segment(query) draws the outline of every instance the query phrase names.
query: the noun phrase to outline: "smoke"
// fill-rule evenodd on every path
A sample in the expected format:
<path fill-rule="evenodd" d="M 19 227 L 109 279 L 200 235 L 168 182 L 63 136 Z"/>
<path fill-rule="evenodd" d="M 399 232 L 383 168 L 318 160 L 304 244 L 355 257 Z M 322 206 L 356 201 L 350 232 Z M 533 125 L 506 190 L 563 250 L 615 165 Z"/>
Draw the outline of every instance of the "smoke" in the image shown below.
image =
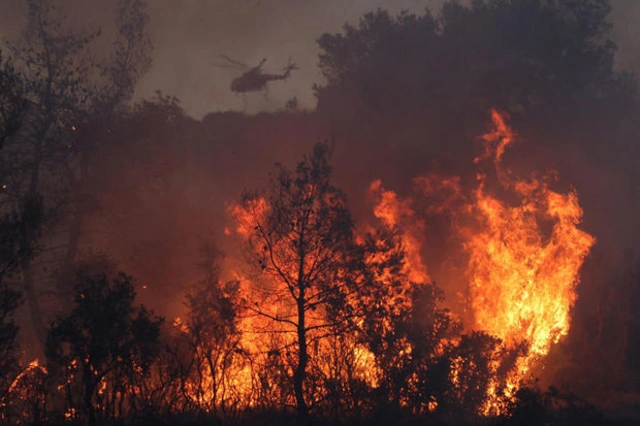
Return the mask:
<path fill-rule="evenodd" d="M 640 75 L 640 56 L 638 49 L 638 40 L 640 40 L 640 25 L 637 24 L 640 20 L 640 3 L 633 0 L 611 0 L 612 10 L 610 17 L 610 21 L 613 26 L 612 31 L 612 38 L 616 43 L 618 47 L 618 53 L 616 57 L 616 64 L 619 69 L 629 71 Z"/>

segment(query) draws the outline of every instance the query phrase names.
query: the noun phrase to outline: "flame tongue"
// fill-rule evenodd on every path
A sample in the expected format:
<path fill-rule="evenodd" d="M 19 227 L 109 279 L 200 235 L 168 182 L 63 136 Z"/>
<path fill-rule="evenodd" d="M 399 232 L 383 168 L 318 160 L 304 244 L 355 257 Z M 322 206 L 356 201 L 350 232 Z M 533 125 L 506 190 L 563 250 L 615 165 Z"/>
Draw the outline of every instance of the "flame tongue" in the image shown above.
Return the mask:
<path fill-rule="evenodd" d="M 419 236 L 424 233 L 424 222 L 415 217 L 413 209 L 409 200 L 399 200 L 395 192 L 384 189 L 380 180 L 373 181 L 369 188 L 370 195 L 377 201 L 374 211 L 374 216 L 387 226 L 392 228 L 398 226 L 402 228 L 404 232 L 401 236 L 402 244 L 406 254 L 405 264 L 403 271 L 410 281 L 416 283 L 428 283 L 430 280 L 427 270 L 420 253 L 422 246 Z"/>
<path fill-rule="evenodd" d="M 569 309 L 574 303 L 578 271 L 595 239 L 576 227 L 582 213 L 577 203 L 577 198 L 573 192 L 566 195 L 556 193 L 543 186 L 536 191 L 543 195 L 541 204 L 533 206 L 525 200 L 521 206 L 508 207 L 481 189 L 477 191 L 475 208 L 483 223 L 483 229 L 469 236 L 464 246 L 470 255 L 469 274 L 471 299 L 476 321 L 476 328 L 488 331 L 510 344 L 525 340 L 530 343 L 530 354 L 543 355 L 547 353 L 551 344 L 567 333 L 569 328 Z M 546 216 L 555 220 L 549 238 L 545 240 L 535 216 Z"/>
<path fill-rule="evenodd" d="M 534 363 L 548 353 L 552 345 L 569 332 L 570 310 L 575 301 L 580 267 L 596 239 L 578 228 L 582 213 L 575 190 L 562 194 L 551 190 L 547 183 L 553 175 L 545 176 L 541 179 L 534 175 L 527 180 L 520 180 L 500 165 L 506 147 L 514 141 L 515 135 L 496 111 L 492 111 L 494 130 L 484 135 L 485 152 L 473 162 L 492 160 L 497 178 L 504 191 L 516 196 L 517 202 L 508 204 L 487 191 L 487 175 L 478 174 L 478 186 L 465 210 L 473 216 L 474 225 L 461 227 L 457 230 L 463 238 L 463 247 L 470 257 L 466 273 L 469 281 L 469 296 L 475 321 L 474 328 L 485 331 L 500 338 L 507 349 L 513 349 L 524 343 L 527 347 L 503 383 L 497 376 L 487 391 L 488 398 L 484 413 L 501 412 L 503 407 L 498 396 L 500 390 L 509 398 L 522 380 L 527 378 Z"/>
<path fill-rule="evenodd" d="M 479 185 L 474 194 L 472 209 L 479 225 L 476 229 L 460 229 L 466 240 L 464 247 L 471 257 L 467 271 L 470 282 L 470 295 L 477 328 L 498 336 L 509 346 L 525 341 L 529 343 L 528 357 L 532 359 L 546 354 L 552 344 L 569 331 L 569 311 L 576 298 L 575 287 L 578 282 L 578 272 L 595 239 L 577 227 L 582 215 L 575 191 L 564 194 L 552 191 L 547 185 L 547 180 L 533 177 L 528 180 L 519 180 L 501 168 L 500 163 L 505 147 L 513 141 L 514 135 L 497 112 L 492 112 L 495 130 L 483 136 L 485 143 L 485 154 L 477 160 L 492 157 L 499 180 L 503 187 L 516 195 L 520 202 L 511 206 L 490 195 L 485 187 L 485 176 L 479 176 Z M 550 231 L 546 232 L 542 224 L 550 224 Z"/>

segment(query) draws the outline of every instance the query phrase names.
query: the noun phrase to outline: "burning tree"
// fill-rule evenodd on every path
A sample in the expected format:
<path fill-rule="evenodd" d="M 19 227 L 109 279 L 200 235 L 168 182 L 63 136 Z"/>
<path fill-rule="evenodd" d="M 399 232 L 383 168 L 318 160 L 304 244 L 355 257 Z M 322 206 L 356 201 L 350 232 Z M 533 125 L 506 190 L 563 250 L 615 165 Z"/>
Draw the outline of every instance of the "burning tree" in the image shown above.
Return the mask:
<path fill-rule="evenodd" d="M 205 242 L 201 248 L 203 258 L 200 265 L 205 273 L 205 278 L 197 283 L 186 295 L 186 305 L 189 310 L 188 320 L 181 329 L 192 352 L 195 379 L 190 393 L 198 406 L 217 414 L 220 409 L 224 413 L 233 405 L 237 405 L 239 397 L 233 375 L 242 367 L 239 355 L 242 351 L 240 345 L 240 333 L 238 329 L 239 301 L 239 283 L 235 281 L 224 283 L 220 280 L 220 270 L 219 263 L 223 254 L 209 242 Z"/>
<path fill-rule="evenodd" d="M 330 147 L 326 142 L 314 146 L 312 154 L 299 163 L 294 174 L 280 165 L 276 166 L 266 198 L 249 194 L 233 211 L 239 222 L 239 230 L 248 240 L 251 256 L 261 269 L 273 282 L 259 289 L 261 300 L 249 308 L 256 314 L 271 321 L 282 332 L 295 335 L 293 345 L 296 353 L 292 376 L 296 402 L 299 413 L 304 417 L 308 413 L 307 382 L 310 343 L 340 332 L 354 317 L 354 312 L 347 303 L 348 296 L 355 291 L 359 264 L 353 224 L 344 193 L 331 184 Z"/>
<path fill-rule="evenodd" d="M 415 179 L 416 189 L 424 200 L 436 202 L 427 206 L 427 213 L 436 216 L 448 215 L 455 256 L 466 260 L 459 278 L 468 281 L 468 305 L 471 315 L 470 334 L 462 336 L 444 346 L 435 363 L 438 368 L 426 372 L 433 377 L 426 380 L 436 384 L 438 410 L 458 410 L 462 405 L 485 414 L 505 412 L 505 400 L 514 397 L 516 391 L 535 371 L 552 346 L 568 333 L 570 325 L 570 311 L 575 302 L 580 269 L 595 240 L 591 235 L 580 229 L 582 210 L 575 190 L 564 193 L 551 189 L 557 177 L 555 171 L 544 175 L 534 173 L 523 179 L 503 163 L 507 151 L 517 139 L 516 134 L 508 125 L 505 117 L 493 109 L 491 130 L 481 136 L 484 152 L 473 160 L 480 170 L 468 189 L 458 177 L 425 176 Z M 410 199 L 398 199 L 384 190 L 378 210 L 392 213 L 419 205 Z"/>

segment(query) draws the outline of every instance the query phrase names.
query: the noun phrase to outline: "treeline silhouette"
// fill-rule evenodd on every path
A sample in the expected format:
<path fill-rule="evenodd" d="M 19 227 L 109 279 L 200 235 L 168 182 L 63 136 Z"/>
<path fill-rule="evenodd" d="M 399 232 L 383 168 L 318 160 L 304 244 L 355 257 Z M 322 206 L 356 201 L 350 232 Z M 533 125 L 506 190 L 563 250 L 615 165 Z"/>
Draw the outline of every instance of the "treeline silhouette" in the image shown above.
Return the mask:
<path fill-rule="evenodd" d="M 608 1 L 486 0 L 467 7 L 447 1 L 439 15 L 373 12 L 340 33 L 320 36 L 320 68 L 327 81 L 315 88 L 319 104 L 315 111 L 298 110 L 294 99 L 279 113 L 248 116 L 238 113 L 212 113 L 199 122 L 185 115 L 177 100 L 159 93 L 155 99 L 132 102 L 134 86 L 151 64 L 145 4 L 139 0 L 118 0 L 113 50 L 100 56 L 91 51 L 100 32 L 72 33 L 53 0 L 30 0 L 26 36 L 2 50 L 0 58 L 0 403 L 0 419 L 8 424 L 107 424 L 312 423 L 418 423 L 466 424 L 629 423 L 638 417 L 640 318 L 634 307 L 640 296 L 638 262 L 630 249 L 638 246 L 635 147 L 639 132 L 635 76 L 613 70 L 615 47 L 609 39 Z M 508 111 L 523 140 L 541 141 L 534 147 L 521 147 L 517 168 L 556 168 L 579 189 L 587 225 L 600 241 L 584 268 L 570 334 L 545 359 L 546 378 L 526 384 L 513 395 L 495 395 L 502 409 L 487 410 L 489 382 L 505 380 L 519 348 L 507 352 L 493 335 L 468 331 L 445 306 L 445 292 L 434 283 L 411 283 L 401 270 L 405 260 L 398 229 L 378 228 L 361 240 L 355 236 L 354 223 L 367 220 L 366 186 L 377 178 L 408 192 L 411 178 L 427 169 L 447 169 L 465 176 L 474 147 L 469 142 L 483 127 L 490 107 Z M 251 298 L 238 280 L 223 280 L 221 265 L 225 256 L 246 256 L 257 283 L 269 276 L 277 291 L 256 284 Z M 245 245 L 233 247 L 223 232 L 231 201 L 246 224 Z M 425 247 L 424 256 L 436 262 L 444 256 L 440 246 Z M 269 336 L 267 346 L 252 346 L 250 333 Z M 318 266 L 312 274 L 291 272 L 307 262 Z M 136 301 L 136 294 L 166 316 L 166 320 Z M 337 140 L 332 154 L 331 144 L 308 144 L 322 138 Z M 274 207 L 268 215 L 259 209 L 262 198 Z M 280 302 L 291 310 L 273 313 Z M 246 188 L 266 190 L 238 196 Z M 292 170 L 274 163 L 299 164 Z"/>

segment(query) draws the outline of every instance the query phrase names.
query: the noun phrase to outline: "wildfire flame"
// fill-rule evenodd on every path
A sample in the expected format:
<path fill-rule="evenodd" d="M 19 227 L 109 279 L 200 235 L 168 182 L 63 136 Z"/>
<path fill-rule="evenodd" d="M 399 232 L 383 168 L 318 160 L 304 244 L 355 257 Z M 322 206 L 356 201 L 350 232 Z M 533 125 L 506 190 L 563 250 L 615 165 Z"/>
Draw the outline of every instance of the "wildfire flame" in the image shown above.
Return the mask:
<path fill-rule="evenodd" d="M 410 281 L 417 283 L 426 283 L 430 281 L 426 266 L 423 261 L 421 255 L 422 243 L 420 239 L 420 235 L 424 234 L 424 223 L 416 217 L 409 200 L 400 200 L 394 192 L 383 188 L 380 180 L 373 181 L 369 188 L 370 195 L 378 201 L 373 210 L 375 217 L 391 228 L 401 226 L 403 232 L 401 236 L 402 243 L 406 256 L 404 271 Z"/>
<path fill-rule="evenodd" d="M 465 270 L 472 321 L 468 326 L 469 331 L 483 331 L 502 340 L 501 346 L 492 357 L 489 365 L 493 375 L 486 389 L 487 403 L 481 410 L 485 414 L 500 412 L 504 409 L 499 395 L 512 396 L 522 380 L 529 376 L 534 365 L 548 353 L 552 345 L 569 332 L 570 310 L 575 301 L 580 268 L 596 239 L 578 228 L 582 215 L 575 189 L 564 194 L 551 189 L 556 173 L 520 179 L 502 164 L 506 151 L 516 140 L 516 135 L 497 111 L 492 110 L 492 131 L 481 136 L 485 151 L 473 160 L 479 168 L 486 164 L 493 165 L 493 171 L 478 173 L 474 189 L 465 191 L 460 177 L 435 174 L 414 178 L 417 189 L 430 201 L 424 215 L 418 212 L 412 199 L 399 197 L 395 192 L 385 189 L 379 179 L 370 184 L 369 194 L 375 204 L 373 214 L 383 225 L 402 230 L 400 237 L 406 257 L 402 272 L 413 283 L 430 283 L 428 264 L 423 258 L 428 222 L 423 218 L 435 215 L 446 215 L 456 219 L 449 222 L 460 244 L 450 251 L 460 258 L 468 259 Z M 277 284 L 264 277 L 258 281 L 237 271 L 231 271 L 241 285 L 243 297 L 248 301 L 248 313 L 240 322 L 240 347 L 257 365 L 268 366 L 274 350 L 286 358 L 294 342 L 295 330 L 286 327 L 294 316 L 294 307 L 279 295 Z M 319 340 L 312 349 L 317 363 L 313 368 L 330 378 L 332 357 L 353 359 L 358 377 L 375 388 L 377 381 L 376 361 L 372 353 L 354 341 L 345 338 L 339 343 L 347 350 L 338 354 L 336 343 Z M 269 210 L 269 201 L 259 196 L 243 205 L 233 204 L 227 208 L 236 225 L 225 229 L 225 236 L 236 234 L 246 241 Z M 238 363 L 228 383 L 250 406 L 258 402 L 252 400 L 250 381 L 269 379 L 258 378 L 248 364 Z M 499 375 L 501 354 L 516 350 L 518 357 L 506 378 Z M 455 385 L 463 372 L 464 361 L 458 356 L 451 365 L 450 378 Z M 438 401 L 430 401 L 429 410 L 436 409 Z M 280 365 L 291 375 L 291 364 Z M 258 288 L 267 289 L 259 295 Z M 313 326 L 315 317 L 308 319 Z"/>
<path fill-rule="evenodd" d="M 517 360 L 516 367 L 501 385 L 497 376 L 487 390 L 489 401 L 483 412 L 488 413 L 502 411 L 497 394 L 512 396 L 519 383 L 528 376 L 534 364 L 548 353 L 552 345 L 568 333 L 570 325 L 570 310 L 575 302 L 580 268 L 596 239 L 578 228 L 583 213 L 575 189 L 565 194 L 553 190 L 548 186 L 556 177 L 555 171 L 541 177 L 534 174 L 527 179 L 520 179 L 501 165 L 505 152 L 516 140 L 516 135 L 499 112 L 491 110 L 493 129 L 481 136 L 484 152 L 473 160 L 475 165 L 492 162 L 500 191 L 491 191 L 487 173 L 477 173 L 477 188 L 466 193 L 460 188 L 460 177 L 444 177 L 436 174 L 415 178 L 416 187 L 432 202 L 427 213 L 438 215 L 447 214 L 456 218 L 451 225 L 462 242 L 462 246 L 454 250 L 458 256 L 466 254 L 469 258 L 465 274 L 468 281 L 469 306 L 474 319 L 470 329 L 484 331 L 501 339 L 504 348 L 515 350 L 520 344 L 526 349 Z M 402 222 L 402 218 L 414 218 L 411 199 L 399 199 L 393 191 L 383 190 L 380 181 L 374 181 L 369 190 L 378 196 L 374 214 L 390 226 Z M 425 224 L 405 225 L 411 221 L 403 221 L 403 242 L 407 255 L 407 264 L 414 268 L 414 275 L 428 277 L 421 256 L 418 232 L 422 232 Z"/>
<path fill-rule="evenodd" d="M 548 182 L 553 180 L 553 173 L 538 179 L 535 175 L 526 180 L 518 179 L 500 166 L 506 147 L 514 142 L 515 136 L 500 114 L 493 110 L 492 115 L 494 129 L 481 137 L 485 143 L 485 153 L 474 161 L 492 160 L 500 183 L 504 189 L 517 196 L 518 202 L 512 205 L 502 201 L 487 190 L 486 175 L 478 174 L 478 186 L 473 194 L 470 209 L 479 226 L 458 229 L 465 238 L 464 248 L 470 257 L 467 272 L 471 305 L 475 318 L 474 327 L 499 337 L 509 348 L 526 341 L 529 350 L 519 361 L 517 370 L 508 381 L 507 388 L 511 389 L 526 376 L 534 362 L 547 354 L 551 346 L 568 333 L 570 325 L 570 310 L 575 301 L 580 268 L 596 239 L 578 228 L 583 213 L 575 189 L 565 194 L 550 190 Z"/>

